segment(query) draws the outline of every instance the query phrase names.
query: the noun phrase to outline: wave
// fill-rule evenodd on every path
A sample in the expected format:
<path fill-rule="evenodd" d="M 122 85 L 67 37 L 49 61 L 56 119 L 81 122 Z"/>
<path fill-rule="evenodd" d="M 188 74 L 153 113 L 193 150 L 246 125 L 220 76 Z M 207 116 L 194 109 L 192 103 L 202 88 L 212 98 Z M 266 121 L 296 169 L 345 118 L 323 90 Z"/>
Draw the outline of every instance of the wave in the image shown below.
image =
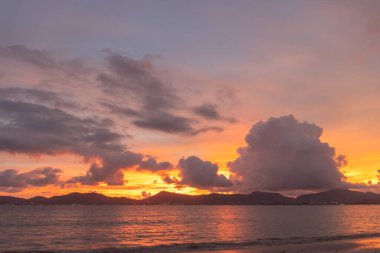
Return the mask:
<path fill-rule="evenodd" d="M 252 241 L 232 242 L 216 242 L 190 243 L 168 244 L 153 246 L 119 247 L 121 248 L 106 248 L 89 250 L 57 251 L 55 252 L 69 253 L 73 252 L 88 253 L 104 253 L 108 252 L 119 253 L 143 253 L 182 252 L 194 250 L 221 250 L 238 249 L 250 247 L 264 245 L 262 246 L 278 245 L 301 244 L 307 243 L 324 242 L 344 240 L 380 237 L 380 233 L 367 233 L 365 234 L 337 235 L 331 236 L 309 237 L 276 238 L 257 239 Z"/>

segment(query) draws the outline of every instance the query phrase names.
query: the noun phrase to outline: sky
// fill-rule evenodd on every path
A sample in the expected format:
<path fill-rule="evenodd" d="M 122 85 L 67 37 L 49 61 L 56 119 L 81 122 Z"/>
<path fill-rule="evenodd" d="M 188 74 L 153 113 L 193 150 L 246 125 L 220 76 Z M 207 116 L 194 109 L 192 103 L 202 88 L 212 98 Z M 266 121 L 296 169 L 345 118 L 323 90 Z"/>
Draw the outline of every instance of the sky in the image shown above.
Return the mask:
<path fill-rule="evenodd" d="M 256 190 L 281 192 L 290 195 L 303 192 L 340 188 L 379 191 L 380 169 L 380 63 L 380 1 L 367 1 L 270 1 L 213 1 L 117 1 L 0 0 L 0 194 L 24 197 L 57 195 L 72 192 L 99 192 L 107 195 L 143 198 L 163 190 L 188 194 L 200 194 L 212 192 L 231 193 L 248 193 Z"/>

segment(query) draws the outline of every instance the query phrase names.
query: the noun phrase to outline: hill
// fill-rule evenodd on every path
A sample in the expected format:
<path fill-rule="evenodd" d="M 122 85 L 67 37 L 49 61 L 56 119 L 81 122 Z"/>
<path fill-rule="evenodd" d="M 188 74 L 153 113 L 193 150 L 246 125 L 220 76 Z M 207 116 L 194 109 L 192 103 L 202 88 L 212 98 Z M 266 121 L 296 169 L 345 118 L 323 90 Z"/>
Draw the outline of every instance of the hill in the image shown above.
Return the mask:
<path fill-rule="evenodd" d="M 369 192 L 362 192 L 343 189 L 336 189 L 317 193 L 300 195 L 296 198 L 287 197 L 278 193 L 264 192 L 257 191 L 250 194 L 222 194 L 216 193 L 200 195 L 190 195 L 174 193 L 163 191 L 153 196 L 140 200 L 123 197 L 110 197 L 97 193 L 78 193 L 76 192 L 59 196 L 54 196 L 49 198 L 38 196 L 28 199 L 18 198 L 10 196 L 0 196 L 0 205 L 139 205 L 161 205 L 165 204 L 170 205 L 321 205 L 326 204 L 330 205 L 337 204 L 380 204 L 380 194 Z"/>
<path fill-rule="evenodd" d="M 363 192 L 353 191 L 345 189 L 338 189 L 322 192 L 302 195 L 296 198 L 296 201 L 300 204 L 380 204 L 380 194 L 376 194 L 371 192 Z"/>

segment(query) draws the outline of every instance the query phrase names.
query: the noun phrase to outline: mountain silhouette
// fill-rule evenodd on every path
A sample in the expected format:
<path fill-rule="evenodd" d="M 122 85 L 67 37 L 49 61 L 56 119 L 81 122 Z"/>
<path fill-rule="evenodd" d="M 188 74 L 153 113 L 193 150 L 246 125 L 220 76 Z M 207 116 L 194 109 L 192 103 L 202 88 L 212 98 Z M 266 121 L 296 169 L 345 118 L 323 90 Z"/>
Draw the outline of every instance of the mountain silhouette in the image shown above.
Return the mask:
<path fill-rule="evenodd" d="M 188 204 L 211 205 L 221 205 L 225 204 L 232 205 L 243 205 L 266 204 L 294 204 L 294 199 L 282 195 L 277 193 L 259 192 L 254 192 L 248 195 L 242 194 L 219 194 L 215 193 L 202 195 L 198 195 L 194 196 L 167 192 L 162 192 L 141 201 L 144 203 L 147 204 Z"/>
<path fill-rule="evenodd" d="M 371 192 L 363 192 L 353 191 L 345 189 L 338 189 L 318 193 L 308 194 L 302 195 L 296 198 L 296 201 L 301 204 L 380 204 L 380 194 L 376 194 Z"/>
<path fill-rule="evenodd" d="M 278 193 L 256 191 L 250 194 L 223 194 L 215 193 L 200 195 L 190 195 L 174 193 L 163 191 L 153 196 L 143 199 L 133 199 L 125 197 L 110 197 L 97 193 L 78 193 L 76 192 L 59 196 L 47 197 L 38 196 L 27 199 L 8 196 L 0 196 L 0 205 L 145 205 L 176 205 L 174 204 L 183 205 L 321 205 L 326 204 L 330 205 L 337 204 L 380 204 L 380 194 L 369 192 L 362 192 L 343 189 L 338 189 L 315 193 L 301 195 L 295 198 L 284 196 Z"/>

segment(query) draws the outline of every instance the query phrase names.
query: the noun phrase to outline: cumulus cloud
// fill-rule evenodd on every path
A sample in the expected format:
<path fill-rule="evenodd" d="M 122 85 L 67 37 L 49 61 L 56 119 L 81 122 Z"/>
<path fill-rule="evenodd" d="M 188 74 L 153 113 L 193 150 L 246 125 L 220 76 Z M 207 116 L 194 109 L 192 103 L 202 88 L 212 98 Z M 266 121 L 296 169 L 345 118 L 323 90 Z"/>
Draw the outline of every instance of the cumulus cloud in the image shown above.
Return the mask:
<path fill-rule="evenodd" d="M 228 166 L 240 182 L 240 186 L 244 191 L 261 190 L 295 190 L 302 189 L 306 190 L 325 189 L 344 187 L 348 186 L 343 174 L 338 170 L 346 164 L 345 157 L 336 154 L 335 149 L 328 144 L 320 140 L 322 133 L 322 128 L 314 124 L 299 121 L 292 115 L 275 118 L 270 118 L 266 121 L 261 121 L 252 126 L 245 139 L 247 146 L 238 149 L 239 158 L 229 163 Z"/>
<path fill-rule="evenodd" d="M 0 191 L 11 192 L 16 192 L 21 191 L 25 188 L 31 186 L 40 187 L 59 183 L 59 174 L 63 171 L 60 169 L 48 167 L 46 168 L 39 168 L 28 172 L 20 173 L 17 170 L 11 169 L 0 171 Z"/>
<path fill-rule="evenodd" d="M 68 181 L 68 183 L 80 183 L 86 185 L 95 185 L 100 182 L 104 182 L 108 185 L 124 185 L 126 182 L 124 178 L 124 170 L 132 167 L 133 166 L 138 166 L 142 162 L 143 156 L 142 154 L 136 153 L 129 151 L 122 151 L 112 152 L 104 150 L 99 150 L 100 153 L 88 154 L 91 156 L 96 156 L 102 159 L 101 163 L 93 162 L 85 175 L 78 176 L 73 178 Z"/>
<path fill-rule="evenodd" d="M 228 179 L 222 174 L 218 174 L 218 166 L 208 161 L 204 161 L 194 155 L 189 157 L 180 159 L 178 166 L 180 173 L 181 180 L 177 182 L 180 185 L 187 185 L 193 187 L 199 188 L 206 189 L 217 187 L 228 187 L 232 186 L 232 182 Z"/>

